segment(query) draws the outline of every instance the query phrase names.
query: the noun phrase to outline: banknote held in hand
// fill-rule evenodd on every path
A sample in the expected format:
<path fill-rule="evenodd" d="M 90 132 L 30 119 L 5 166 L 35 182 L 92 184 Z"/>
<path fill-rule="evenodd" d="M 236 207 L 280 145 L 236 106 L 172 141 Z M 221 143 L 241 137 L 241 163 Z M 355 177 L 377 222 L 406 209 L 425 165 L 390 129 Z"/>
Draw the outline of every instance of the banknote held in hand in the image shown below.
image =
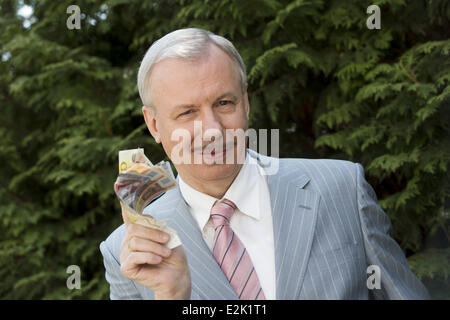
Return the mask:
<path fill-rule="evenodd" d="M 168 162 L 162 161 L 154 166 L 146 156 L 142 148 L 126 150 L 119 151 L 119 174 L 114 185 L 114 190 L 122 205 L 122 207 L 130 221 L 138 224 L 163 231 L 170 235 L 170 241 L 165 245 L 171 249 L 180 245 L 181 243 L 176 231 L 167 226 L 166 222 L 155 219 L 149 215 L 144 215 L 143 211 L 153 200 L 167 191 L 176 187 L 176 182 Z"/>

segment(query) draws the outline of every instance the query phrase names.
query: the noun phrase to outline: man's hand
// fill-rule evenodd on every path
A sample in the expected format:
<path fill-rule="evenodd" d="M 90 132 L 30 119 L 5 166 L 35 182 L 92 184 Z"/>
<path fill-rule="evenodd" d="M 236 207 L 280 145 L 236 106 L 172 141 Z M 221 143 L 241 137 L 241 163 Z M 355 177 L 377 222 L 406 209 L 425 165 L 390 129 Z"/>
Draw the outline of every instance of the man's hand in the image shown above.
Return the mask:
<path fill-rule="evenodd" d="M 122 274 L 129 279 L 141 284 L 150 289 L 155 293 L 155 299 L 189 299 L 191 290 L 191 281 L 190 274 L 185 253 L 182 245 L 172 249 L 165 247 L 164 243 L 168 242 L 169 238 L 168 234 L 162 231 L 129 222 L 124 213 L 124 219 L 127 229 L 126 235 L 122 243 L 120 261 Z"/>

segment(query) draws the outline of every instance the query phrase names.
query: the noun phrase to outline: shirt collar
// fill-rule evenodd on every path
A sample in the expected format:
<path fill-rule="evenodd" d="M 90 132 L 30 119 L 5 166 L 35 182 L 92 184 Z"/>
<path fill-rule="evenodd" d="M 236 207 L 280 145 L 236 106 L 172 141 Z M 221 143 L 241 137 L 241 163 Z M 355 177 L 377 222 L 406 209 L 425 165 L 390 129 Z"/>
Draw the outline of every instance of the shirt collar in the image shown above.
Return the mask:
<path fill-rule="evenodd" d="M 209 219 L 211 209 L 217 199 L 216 198 L 201 192 L 195 189 L 183 181 L 180 175 L 178 175 L 179 183 L 180 190 L 183 197 L 188 205 L 191 209 L 190 211 L 193 216 L 197 222 L 201 230 L 203 229 Z"/>
<path fill-rule="evenodd" d="M 259 194 L 261 185 L 259 183 L 260 174 L 258 170 L 258 164 L 256 160 L 247 153 L 245 161 L 239 173 L 231 185 L 225 193 L 224 198 L 228 199 L 235 203 L 239 211 L 255 219 L 259 220 L 260 216 L 260 208 Z M 255 199 L 258 201 L 251 201 Z"/>

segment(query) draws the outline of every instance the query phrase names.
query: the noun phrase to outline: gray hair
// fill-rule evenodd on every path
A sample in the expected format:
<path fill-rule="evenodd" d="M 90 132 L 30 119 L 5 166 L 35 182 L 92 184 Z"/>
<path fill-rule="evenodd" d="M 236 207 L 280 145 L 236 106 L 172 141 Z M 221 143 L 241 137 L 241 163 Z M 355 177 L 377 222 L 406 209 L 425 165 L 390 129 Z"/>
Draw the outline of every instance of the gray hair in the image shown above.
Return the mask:
<path fill-rule="evenodd" d="M 240 77 L 242 94 L 244 93 L 246 82 L 246 68 L 242 58 L 232 43 L 228 40 L 221 36 L 216 35 L 209 31 L 197 28 L 187 28 L 173 31 L 153 43 L 147 51 L 141 63 L 138 73 L 137 79 L 139 94 L 144 106 L 154 109 L 152 104 L 151 93 L 149 86 L 149 80 L 152 67 L 158 62 L 166 58 L 180 58 L 192 61 L 198 60 L 204 55 L 210 44 L 214 44 L 224 51 L 232 60 L 236 66 Z"/>

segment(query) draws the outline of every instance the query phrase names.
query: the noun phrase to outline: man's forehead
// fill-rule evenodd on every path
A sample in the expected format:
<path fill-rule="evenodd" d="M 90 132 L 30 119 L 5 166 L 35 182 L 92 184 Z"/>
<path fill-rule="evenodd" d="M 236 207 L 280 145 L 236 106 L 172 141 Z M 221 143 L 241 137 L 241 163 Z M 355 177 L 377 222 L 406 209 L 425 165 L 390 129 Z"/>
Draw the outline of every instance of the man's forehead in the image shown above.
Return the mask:
<path fill-rule="evenodd" d="M 194 59 L 194 58 L 169 57 L 162 60 L 155 64 L 150 75 L 150 79 L 154 78 L 160 81 L 166 78 L 181 76 L 190 77 L 199 75 L 200 72 L 211 71 L 218 69 L 223 69 L 231 71 L 230 73 L 234 73 L 236 68 L 231 58 L 226 53 L 216 46 L 210 46 L 202 55 Z"/>
<path fill-rule="evenodd" d="M 219 52 L 217 55 L 213 54 L 208 57 L 195 61 L 187 61 L 180 58 L 167 58 L 157 63 L 151 75 L 150 82 L 152 90 L 152 96 L 157 100 L 161 99 L 173 101 L 173 105 L 177 105 L 191 102 L 183 100 L 189 98 L 195 99 L 199 95 L 210 95 L 209 99 L 215 99 L 220 95 L 227 93 L 232 93 L 236 96 L 239 92 L 240 84 L 238 72 L 236 72 L 236 68 L 229 57 L 224 52 L 221 56 Z M 184 101 L 176 101 L 180 99 Z"/>

